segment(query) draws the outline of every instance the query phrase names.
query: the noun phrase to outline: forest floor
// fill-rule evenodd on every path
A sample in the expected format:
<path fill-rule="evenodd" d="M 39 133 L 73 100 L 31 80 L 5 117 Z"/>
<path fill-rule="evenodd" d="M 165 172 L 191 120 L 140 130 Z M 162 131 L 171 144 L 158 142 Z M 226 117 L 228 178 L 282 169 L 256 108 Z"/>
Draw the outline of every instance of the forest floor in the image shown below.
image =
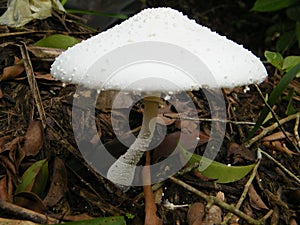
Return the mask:
<path fill-rule="evenodd" d="M 4 218 L 30 220 L 37 223 L 53 223 L 63 221 L 76 221 L 111 216 L 125 216 L 127 224 L 143 224 L 145 207 L 142 187 L 133 187 L 124 193 L 94 170 L 83 158 L 78 148 L 72 125 L 72 114 L 73 100 L 77 86 L 56 81 L 50 74 L 50 66 L 62 50 L 32 46 L 35 42 L 46 36 L 58 33 L 72 36 L 80 40 L 96 35 L 99 31 L 88 28 L 77 22 L 80 17 L 55 12 L 52 17 L 42 20 L 34 20 L 19 30 L 0 25 L 0 200 L 0 217 Z M 164 224 L 216 224 L 228 218 L 228 224 L 259 224 L 262 218 L 268 224 L 300 224 L 300 156 L 295 146 L 299 146 L 300 81 L 296 78 L 282 95 L 289 96 L 289 89 L 294 89 L 293 105 L 297 112 L 287 116 L 285 112 L 290 102 L 283 100 L 272 108 L 280 120 L 280 125 L 272 118 L 263 125 L 266 129 L 259 129 L 251 140 L 247 140 L 249 133 L 265 104 L 263 96 L 270 94 L 280 79 L 280 75 L 270 66 L 266 64 L 269 76 L 262 84 L 249 86 L 249 90 L 245 92 L 245 87 L 223 90 L 227 116 L 226 133 L 219 152 L 215 160 L 224 164 L 234 166 L 257 165 L 257 169 L 235 182 L 219 184 L 195 171 L 185 171 L 152 186 L 158 213 Z M 263 59 L 264 50 L 268 50 L 264 37 L 265 28 L 272 22 L 250 11 L 250 6 L 240 0 L 231 5 L 228 0 L 218 4 L 214 1 L 203 3 L 199 1 L 165 1 L 153 1 L 148 1 L 148 7 L 168 6 L 178 9 L 197 21 L 245 46 Z M 100 139 L 114 156 L 119 157 L 126 149 L 116 138 L 111 120 L 111 103 L 114 92 L 101 92 L 95 107 L 95 120 L 98 130 L 98 139 L 86 140 L 86 147 L 94 148 Z M 164 141 L 165 145 L 152 153 L 152 161 L 156 162 L 170 155 L 173 149 L 169 146 L 176 146 L 182 123 L 193 123 L 188 120 L 180 122 L 170 105 L 159 115 L 167 124 L 168 138 Z M 202 154 L 210 138 L 211 122 L 210 107 L 202 90 L 189 93 L 198 111 L 201 125 L 200 142 L 194 153 Z M 130 112 L 130 127 L 137 132 L 141 126 L 142 112 L 141 102 L 137 102 Z M 23 189 L 19 185 L 26 170 L 36 162 L 43 162 L 28 178 L 29 185 Z M 234 205 L 242 203 L 238 212 L 244 215 L 229 217 Z M 126 116 L 126 109 L 119 108 L 116 115 L 122 121 Z M 90 115 L 84 111 L 77 120 L 81 123 Z M 222 202 L 215 207 L 208 206 L 215 201 Z M 87 98 L 94 94 L 86 90 Z M 257 154 L 258 148 L 263 151 L 262 155 Z M 44 191 L 38 194 L 36 189 Z M 48 172 L 44 171 L 46 163 Z"/>

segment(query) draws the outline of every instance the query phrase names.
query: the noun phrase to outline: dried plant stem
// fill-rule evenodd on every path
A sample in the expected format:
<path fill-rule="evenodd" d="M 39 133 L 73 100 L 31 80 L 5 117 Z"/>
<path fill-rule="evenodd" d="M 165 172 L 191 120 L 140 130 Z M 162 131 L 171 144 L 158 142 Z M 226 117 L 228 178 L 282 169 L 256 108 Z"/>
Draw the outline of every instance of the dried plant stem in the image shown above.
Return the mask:
<path fill-rule="evenodd" d="M 34 71 L 32 65 L 27 48 L 25 43 L 23 43 L 20 47 L 22 57 L 24 64 L 25 69 L 27 76 L 29 85 L 32 92 L 33 96 L 35 100 L 36 106 L 40 116 L 43 128 L 45 128 L 47 123 L 46 122 L 46 116 L 42 102 L 42 101 L 37 83 L 35 77 Z"/>
<path fill-rule="evenodd" d="M 256 136 L 249 140 L 250 141 L 245 142 L 244 146 L 248 148 L 249 147 L 256 142 L 261 139 L 270 132 L 274 130 L 280 126 L 281 125 L 294 119 L 295 119 L 300 116 L 300 112 L 297 113 L 286 117 L 280 120 L 279 119 L 279 123 L 275 123 L 268 127 L 262 129 L 261 133 L 260 133 Z"/>
<path fill-rule="evenodd" d="M 265 220 L 264 219 L 256 220 L 239 210 L 237 209 L 232 205 L 230 205 L 219 199 L 213 196 L 209 196 L 193 187 L 186 183 L 172 176 L 168 179 L 172 180 L 175 183 L 183 187 L 189 191 L 197 195 L 202 198 L 210 204 L 214 204 L 219 206 L 225 210 L 226 210 L 232 213 L 245 220 L 248 224 L 257 225 L 261 225 L 265 224 Z"/>
<path fill-rule="evenodd" d="M 0 200 L 0 208 L 2 212 L 5 212 L 13 215 L 17 217 L 17 218 L 29 220 L 37 223 L 48 224 L 55 224 L 60 222 L 59 220 L 40 213 L 22 207 L 2 200 Z"/>
<path fill-rule="evenodd" d="M 146 153 L 146 163 L 143 169 L 142 173 L 143 183 L 143 187 L 145 202 L 145 218 L 144 225 L 161 225 L 162 223 L 161 219 L 156 215 L 157 209 L 156 205 L 155 204 L 154 197 L 151 186 L 151 180 L 150 161 L 150 153 L 148 150 Z"/>
<path fill-rule="evenodd" d="M 175 116 L 172 114 L 164 113 L 163 116 L 172 119 L 178 119 L 185 120 L 196 121 L 211 122 L 215 122 L 230 123 L 238 125 L 255 125 L 255 123 L 254 122 L 240 121 L 225 120 L 221 119 L 217 119 L 201 118 L 194 118 L 182 116 Z"/>

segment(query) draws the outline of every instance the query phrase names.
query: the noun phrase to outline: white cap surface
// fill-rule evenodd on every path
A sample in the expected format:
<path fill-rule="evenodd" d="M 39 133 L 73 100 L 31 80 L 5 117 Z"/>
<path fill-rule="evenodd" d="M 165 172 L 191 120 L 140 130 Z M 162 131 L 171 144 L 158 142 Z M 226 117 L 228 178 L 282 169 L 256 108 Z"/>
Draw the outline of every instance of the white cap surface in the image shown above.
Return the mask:
<path fill-rule="evenodd" d="M 78 44 L 64 52 L 56 59 L 51 68 L 51 72 L 56 78 L 66 82 L 79 83 L 87 87 L 95 89 L 107 89 L 149 91 L 169 91 L 194 90 L 203 87 L 217 88 L 222 87 L 232 87 L 262 82 L 268 74 L 261 61 L 249 51 L 237 44 L 198 24 L 181 13 L 170 8 L 151 8 L 144 10 L 118 25 Z"/>

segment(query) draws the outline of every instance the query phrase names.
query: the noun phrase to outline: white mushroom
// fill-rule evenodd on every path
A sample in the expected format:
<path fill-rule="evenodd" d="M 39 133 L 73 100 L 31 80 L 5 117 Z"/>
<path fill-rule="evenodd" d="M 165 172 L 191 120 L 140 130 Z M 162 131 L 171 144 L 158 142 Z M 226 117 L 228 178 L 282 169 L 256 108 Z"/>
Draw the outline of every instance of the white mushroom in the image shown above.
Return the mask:
<path fill-rule="evenodd" d="M 106 89 L 147 92 L 150 96 L 144 99 L 144 111 L 142 127 L 137 139 L 123 156 L 119 158 L 110 168 L 108 172 L 108 178 L 115 183 L 128 186 L 132 183 L 135 167 L 143 154 L 147 150 L 153 134 L 161 92 L 176 92 L 190 90 L 196 90 L 202 87 L 218 88 L 238 86 L 262 82 L 267 75 L 265 68 L 259 59 L 249 51 L 237 44 L 198 24 L 181 13 L 171 8 L 152 8 L 144 10 L 118 25 L 78 44 L 64 52 L 56 59 L 51 68 L 51 73 L 58 79 L 81 84 L 89 88 L 100 90 Z"/>

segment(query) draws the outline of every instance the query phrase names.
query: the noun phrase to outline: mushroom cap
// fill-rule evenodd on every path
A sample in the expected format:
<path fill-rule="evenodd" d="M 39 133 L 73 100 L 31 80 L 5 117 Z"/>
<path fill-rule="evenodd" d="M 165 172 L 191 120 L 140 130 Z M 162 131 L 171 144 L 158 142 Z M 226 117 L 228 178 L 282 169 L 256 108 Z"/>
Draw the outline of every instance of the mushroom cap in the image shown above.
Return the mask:
<path fill-rule="evenodd" d="M 142 91 L 173 91 L 196 90 L 202 87 L 209 88 L 217 88 L 224 87 L 228 88 L 262 82 L 268 74 L 260 59 L 246 49 L 225 37 L 213 32 L 208 28 L 200 25 L 176 10 L 169 8 L 148 8 L 119 24 L 70 48 L 57 57 L 51 68 L 51 72 L 54 77 L 65 82 L 78 83 L 90 88 L 102 90 L 107 89 L 113 90 Z"/>

